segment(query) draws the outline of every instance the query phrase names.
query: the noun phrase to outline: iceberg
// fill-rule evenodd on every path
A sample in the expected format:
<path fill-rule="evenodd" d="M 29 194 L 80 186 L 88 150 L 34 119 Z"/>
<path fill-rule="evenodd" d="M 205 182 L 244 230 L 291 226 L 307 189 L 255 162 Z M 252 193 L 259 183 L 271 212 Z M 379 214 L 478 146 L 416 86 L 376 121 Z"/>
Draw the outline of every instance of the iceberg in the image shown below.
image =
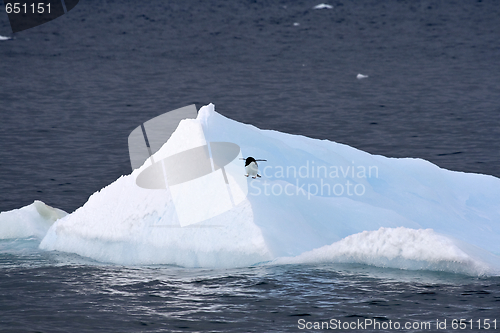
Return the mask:
<path fill-rule="evenodd" d="M 148 160 L 140 167 L 92 195 L 85 204 L 74 212 L 57 220 L 51 225 L 40 243 L 40 248 L 74 253 L 100 261 L 121 264 L 168 264 L 186 267 L 237 267 L 262 264 L 341 262 L 361 263 L 383 267 L 439 270 L 472 274 L 497 274 L 500 264 L 500 179 L 486 175 L 449 171 L 422 159 L 408 158 L 390 158 L 371 154 L 340 143 L 260 129 L 231 120 L 216 112 L 213 103 L 201 108 L 196 119 L 183 119 L 170 138 L 153 156 L 156 161 L 208 142 L 230 142 L 239 146 L 244 157 L 253 156 L 268 160 L 259 166 L 262 178 L 245 178 L 249 191 L 245 199 L 218 215 L 208 214 L 207 219 L 192 225 L 180 225 L 170 188 L 151 190 L 136 185 L 136 177 L 151 164 Z M 218 190 L 207 186 L 205 195 L 217 197 Z M 194 196 L 192 200 L 203 200 L 202 195 Z M 240 177 L 244 177 L 244 166 L 242 162 Z"/>
<path fill-rule="evenodd" d="M 55 221 L 66 216 L 68 214 L 62 210 L 52 207 L 40 201 L 36 200 L 31 204 L 21 208 L 6 212 L 0 212 L 0 239 L 28 238 L 33 237 L 41 239 L 44 237 L 51 226 Z"/>

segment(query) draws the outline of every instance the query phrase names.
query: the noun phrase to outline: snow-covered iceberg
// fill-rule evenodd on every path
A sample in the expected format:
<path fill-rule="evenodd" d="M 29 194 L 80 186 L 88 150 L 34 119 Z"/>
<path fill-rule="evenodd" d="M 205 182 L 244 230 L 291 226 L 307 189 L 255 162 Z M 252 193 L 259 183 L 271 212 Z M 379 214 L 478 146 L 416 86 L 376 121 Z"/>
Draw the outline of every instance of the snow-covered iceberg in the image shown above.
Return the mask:
<path fill-rule="evenodd" d="M 169 189 L 150 190 L 137 187 L 135 179 L 147 166 L 149 162 L 92 195 L 84 206 L 53 224 L 40 244 L 40 249 L 70 252 L 102 261 L 124 264 L 172 264 L 188 267 L 234 267 L 265 263 L 351 262 L 410 269 L 428 269 L 479 274 L 494 274 L 500 266 L 500 179 L 490 176 L 444 170 L 425 160 L 409 158 L 399 159 L 373 155 L 339 143 L 265 130 L 231 120 L 215 112 L 211 104 L 200 109 L 197 119 L 184 119 L 169 140 L 153 157 L 158 160 L 187 149 L 211 142 L 232 142 L 239 146 L 243 155 L 268 160 L 259 164 L 262 178 L 248 178 L 248 193 L 245 200 L 223 213 L 196 224 L 182 227 L 179 222 Z M 207 186 L 205 195 L 218 195 L 215 190 Z"/>

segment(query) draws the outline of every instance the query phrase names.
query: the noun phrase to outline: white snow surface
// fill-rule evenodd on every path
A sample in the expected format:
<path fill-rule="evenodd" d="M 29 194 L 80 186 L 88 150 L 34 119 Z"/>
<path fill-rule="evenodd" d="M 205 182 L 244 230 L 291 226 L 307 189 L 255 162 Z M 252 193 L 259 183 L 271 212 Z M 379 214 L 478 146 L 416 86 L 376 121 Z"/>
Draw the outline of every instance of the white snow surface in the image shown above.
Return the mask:
<path fill-rule="evenodd" d="M 207 141 L 233 142 L 240 146 L 243 156 L 268 160 L 259 165 L 262 179 L 248 179 L 249 191 L 246 200 L 224 213 L 192 226 L 181 227 L 168 190 L 146 190 L 135 185 L 135 178 L 149 163 L 93 194 L 83 206 L 52 225 L 41 242 L 40 248 L 74 253 L 100 261 L 122 264 L 172 264 L 187 267 L 237 267 L 265 263 L 278 264 L 297 263 L 348 262 L 406 269 L 429 269 L 471 274 L 497 274 L 500 264 L 500 179 L 492 176 L 449 171 L 424 160 L 409 158 L 399 159 L 373 155 L 343 144 L 266 130 L 234 121 L 216 113 L 213 104 L 201 108 L 196 120 L 183 120 L 169 140 L 153 157 L 158 160 L 189 148 L 202 145 Z M 3 227 L 4 220 L 0 219 L 0 238 L 7 238 L 14 234 Z M 208 188 L 206 196 L 215 192 Z M 242 160 L 242 177 L 244 177 L 244 164 Z"/>
<path fill-rule="evenodd" d="M 294 264 L 317 263 L 357 263 L 385 267 L 418 270 L 424 270 L 445 271 L 464 274 L 475 275 L 497 274 L 494 262 L 492 266 L 485 263 L 492 256 L 487 253 L 481 253 L 486 260 L 479 259 L 474 250 L 469 248 L 469 255 L 462 250 L 460 244 L 447 237 L 436 233 L 431 229 L 409 229 L 404 227 L 392 228 L 382 228 L 375 231 L 366 231 L 348 236 L 340 241 L 301 254 L 295 257 L 283 257 L 275 259 L 272 264 Z"/>

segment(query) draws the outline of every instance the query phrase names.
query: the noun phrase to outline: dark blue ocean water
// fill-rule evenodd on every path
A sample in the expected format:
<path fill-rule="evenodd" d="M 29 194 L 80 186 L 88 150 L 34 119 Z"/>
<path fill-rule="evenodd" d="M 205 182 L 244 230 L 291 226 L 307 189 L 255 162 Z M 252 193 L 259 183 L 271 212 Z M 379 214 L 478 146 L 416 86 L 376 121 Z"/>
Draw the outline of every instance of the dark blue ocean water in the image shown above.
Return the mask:
<path fill-rule="evenodd" d="M 351 264 L 265 266 L 232 269 L 188 269 L 171 266 L 125 267 L 101 264 L 73 255 L 54 252 L 39 252 L 35 240 L 0 241 L 0 315 L 0 331 L 5 332 L 279 332 L 320 331 L 299 329 L 300 320 L 305 320 L 303 324 L 335 320 L 348 323 L 369 320 L 381 326 L 363 326 L 364 330 L 346 330 L 332 329 L 333 331 L 408 332 L 452 331 L 454 320 L 467 319 L 467 328 L 461 331 L 478 332 L 478 326 L 496 319 L 497 329 L 490 325 L 490 331 L 499 332 L 500 281 L 498 277 L 472 277 L 440 272 L 398 270 Z M 436 321 L 446 322 L 446 330 L 436 330 Z M 385 328 L 389 323 L 402 325 L 400 330 Z M 430 329 L 411 329 L 428 322 Z M 3 253 L 6 248 L 10 249 L 8 254 Z M 409 324 L 410 329 L 402 329 Z"/>
<path fill-rule="evenodd" d="M 70 212 L 84 204 L 90 195 L 130 171 L 127 142 L 128 134 L 141 123 L 164 112 L 190 104 L 215 103 L 217 111 L 233 119 L 260 127 L 344 143 L 372 153 L 393 157 L 421 157 L 447 169 L 500 176 L 500 155 L 497 142 L 500 132 L 500 7 L 496 1 L 327 1 L 334 9 L 313 10 L 320 1 L 81 1 L 74 10 L 50 23 L 16 34 L 14 40 L 0 42 L 0 211 L 15 209 L 39 200 Z M 496 319 L 500 329 L 500 279 L 492 277 L 468 277 L 442 273 L 387 270 L 355 265 L 254 267 L 231 270 L 189 270 L 173 267 L 127 267 L 109 266 L 58 253 L 39 252 L 36 240 L 0 240 L 0 331 L 10 332 L 123 332 L 212 331 L 235 332 L 298 331 L 297 321 L 302 318 L 308 321 L 378 318 L 382 321 L 448 320 L 448 330 L 452 319 Z M 0 35 L 11 35 L 6 13 L 0 13 Z M 368 79 L 356 80 L 357 73 L 368 75 Z"/>

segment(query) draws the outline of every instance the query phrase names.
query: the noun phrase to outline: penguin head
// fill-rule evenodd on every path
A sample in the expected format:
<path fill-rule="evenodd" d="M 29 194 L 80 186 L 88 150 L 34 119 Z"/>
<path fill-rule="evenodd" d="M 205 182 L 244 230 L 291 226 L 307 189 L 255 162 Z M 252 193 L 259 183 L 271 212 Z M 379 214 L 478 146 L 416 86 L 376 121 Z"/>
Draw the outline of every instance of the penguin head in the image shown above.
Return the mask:
<path fill-rule="evenodd" d="M 255 159 L 252 157 L 247 157 L 245 160 L 245 166 L 247 166 L 251 163 L 253 162 L 257 164 Z"/>

